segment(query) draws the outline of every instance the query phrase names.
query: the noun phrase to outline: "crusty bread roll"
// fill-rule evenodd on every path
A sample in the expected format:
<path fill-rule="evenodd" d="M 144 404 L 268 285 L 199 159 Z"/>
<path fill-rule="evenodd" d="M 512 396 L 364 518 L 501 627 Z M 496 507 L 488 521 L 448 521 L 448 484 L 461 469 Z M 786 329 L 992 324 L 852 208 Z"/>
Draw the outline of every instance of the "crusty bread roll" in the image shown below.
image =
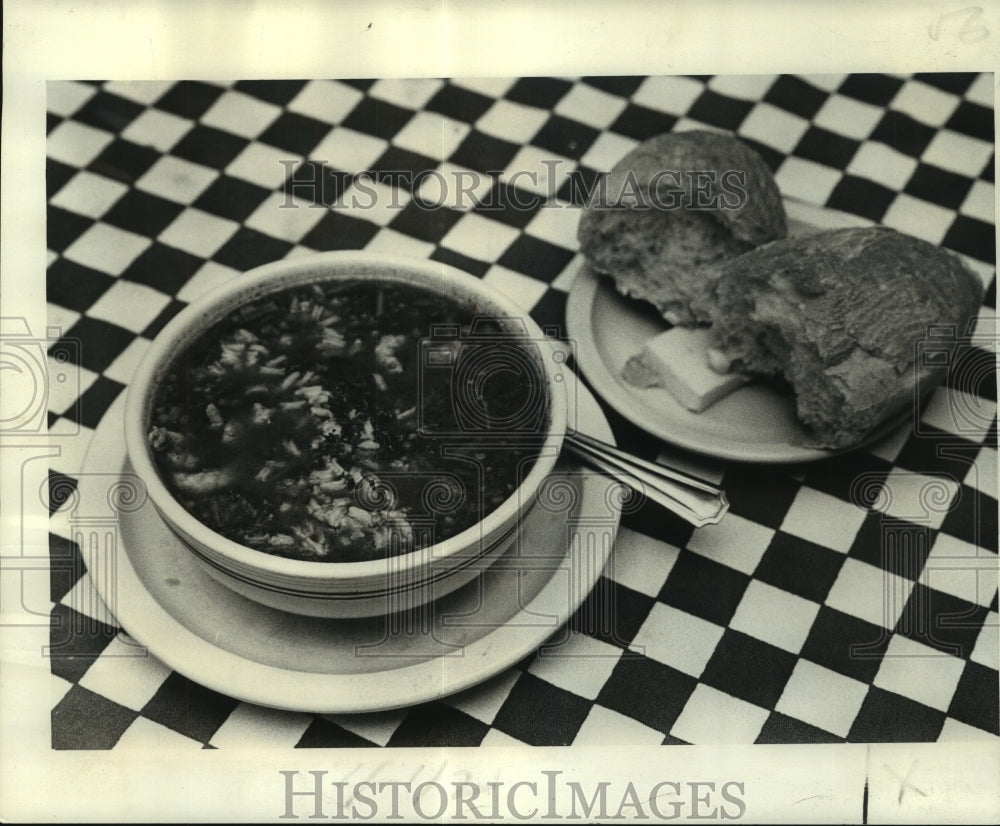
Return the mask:
<path fill-rule="evenodd" d="M 721 262 L 786 235 L 786 221 L 781 196 L 764 159 L 732 135 L 702 130 L 663 134 L 642 143 L 622 158 L 602 181 L 580 217 L 578 236 L 582 251 L 595 271 L 612 276 L 620 293 L 651 302 L 672 323 L 687 324 L 709 321 L 709 294 Z"/>
<path fill-rule="evenodd" d="M 920 364 L 917 343 L 926 340 L 931 326 L 949 325 L 959 337 L 966 333 L 984 298 L 981 280 L 953 253 L 892 229 L 872 227 L 830 230 L 774 242 L 723 263 L 712 288 L 710 360 L 717 365 L 753 375 L 785 378 L 795 392 L 798 417 L 811 434 L 816 447 L 843 448 L 857 444 L 877 426 L 909 408 L 944 378 L 946 366 Z"/>

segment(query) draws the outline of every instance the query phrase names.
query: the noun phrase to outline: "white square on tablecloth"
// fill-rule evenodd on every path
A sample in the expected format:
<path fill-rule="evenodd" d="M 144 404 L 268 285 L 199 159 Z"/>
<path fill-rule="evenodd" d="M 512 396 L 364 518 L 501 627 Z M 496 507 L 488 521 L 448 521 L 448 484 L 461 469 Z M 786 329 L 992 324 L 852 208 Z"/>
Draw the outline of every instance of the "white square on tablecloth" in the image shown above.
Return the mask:
<path fill-rule="evenodd" d="M 947 593 L 973 604 L 988 608 L 997 592 L 998 582 L 998 569 L 997 554 L 978 548 L 974 545 L 942 532 L 937 535 L 918 581 L 933 589 Z"/>
<path fill-rule="evenodd" d="M 599 172 L 608 172 L 630 151 L 638 145 L 638 141 L 612 132 L 601 132 L 593 143 L 581 157 L 580 163 Z"/>
<path fill-rule="evenodd" d="M 611 125 L 625 108 L 627 102 L 622 98 L 581 82 L 574 85 L 567 94 L 562 97 L 553 109 L 555 113 L 599 129 L 604 129 Z"/>
<path fill-rule="evenodd" d="M 46 327 L 55 331 L 52 337 L 57 337 L 61 335 L 71 328 L 81 317 L 80 313 L 50 302 L 51 303 L 47 303 Z"/>
<path fill-rule="evenodd" d="M 819 604 L 757 580 L 751 580 L 730 623 L 730 627 L 794 654 L 798 654 L 805 642 L 819 609 Z"/>
<path fill-rule="evenodd" d="M 176 157 L 165 155 L 157 160 L 136 182 L 136 188 L 184 204 L 189 204 L 199 197 L 218 176 L 218 172 L 207 167 Z"/>
<path fill-rule="evenodd" d="M 364 97 L 362 92 L 347 84 L 332 80 L 310 80 L 286 107 L 291 111 L 329 123 L 340 123 Z"/>
<path fill-rule="evenodd" d="M 491 728 L 486 734 L 480 744 L 480 747 L 497 748 L 521 748 L 525 746 L 525 743 L 498 729 Z"/>
<path fill-rule="evenodd" d="M 489 220 L 476 213 L 469 212 L 463 215 L 442 239 L 441 244 L 453 250 L 482 261 L 496 261 L 518 236 L 518 230 L 498 222 Z"/>
<path fill-rule="evenodd" d="M 798 660 L 774 710 L 842 737 L 847 736 L 868 692 L 868 685 L 806 660 Z"/>
<path fill-rule="evenodd" d="M 940 384 L 933 392 L 921 416 L 921 423 L 955 434 L 967 440 L 981 442 L 985 440 L 995 415 L 997 406 L 995 401 Z"/>
<path fill-rule="evenodd" d="M 914 587 L 913 582 L 883 569 L 852 558 L 846 558 L 836 580 L 827 596 L 826 603 L 829 607 L 887 629 L 893 629 L 898 621 Z"/>
<path fill-rule="evenodd" d="M 489 97 L 498 98 L 507 92 L 516 82 L 515 78 L 493 77 L 475 77 L 471 78 L 452 78 L 450 83 Z"/>
<path fill-rule="evenodd" d="M 845 170 L 850 174 L 876 182 L 894 190 L 901 190 L 909 180 L 918 165 L 916 160 L 880 142 L 863 142 Z"/>
<path fill-rule="evenodd" d="M 87 312 L 89 317 L 103 320 L 137 333 L 146 328 L 170 302 L 170 297 L 146 285 L 120 279 L 113 284 L 95 303 Z"/>
<path fill-rule="evenodd" d="M 400 106 L 412 109 L 422 109 L 444 84 L 443 80 L 432 78 L 388 78 L 379 80 L 368 89 L 368 95 Z"/>
<path fill-rule="evenodd" d="M 408 713 L 407 709 L 395 709 L 381 712 L 357 714 L 321 715 L 326 719 L 353 733 L 378 745 L 385 746 Z"/>
<path fill-rule="evenodd" d="M 126 729 L 115 745 L 116 750 L 123 751 L 133 750 L 138 754 L 155 754 L 166 750 L 189 749 L 194 750 L 203 748 L 201 743 L 176 731 L 147 718 L 140 716 Z"/>
<path fill-rule="evenodd" d="M 693 533 L 687 544 L 687 549 L 748 575 L 753 573 L 774 536 L 774 530 L 729 512 L 719 524 L 701 527 Z"/>
<path fill-rule="evenodd" d="M 713 76 L 708 82 L 708 88 L 719 94 L 734 98 L 751 101 L 761 101 L 776 79 L 777 75 L 759 74 L 726 74 Z"/>
<path fill-rule="evenodd" d="M 515 143 L 526 143 L 532 139 L 549 117 L 547 112 L 537 108 L 500 98 L 477 121 L 474 126 L 483 133 Z"/>
<path fill-rule="evenodd" d="M 821 205 L 825 204 L 831 193 L 842 177 L 842 173 L 831 168 L 806 159 L 789 156 L 782 163 L 775 175 L 775 179 L 782 194 L 786 197 L 795 197 L 814 204 Z"/>
<path fill-rule="evenodd" d="M 925 162 L 970 178 L 977 178 L 993 155 L 993 144 L 947 129 L 943 129 L 935 133 L 920 159 Z"/>
<path fill-rule="evenodd" d="M 172 670 L 138 644 L 129 645 L 120 635 L 114 638 L 84 674 L 79 683 L 82 687 L 134 711 L 139 711 L 153 698 Z"/>
<path fill-rule="evenodd" d="M 331 131 L 309 154 L 309 159 L 315 162 L 327 164 L 330 168 L 349 173 L 358 173 L 371 170 L 374 164 L 389 146 L 387 141 L 343 127 L 338 127 Z"/>
<path fill-rule="evenodd" d="M 703 83 L 691 78 L 676 76 L 653 76 L 645 78 L 631 98 L 634 103 L 653 109 L 676 115 L 684 115 L 706 88 Z"/>
<path fill-rule="evenodd" d="M 161 233 L 158 240 L 165 244 L 203 258 L 211 256 L 239 230 L 239 224 L 192 207 L 181 212 Z"/>
<path fill-rule="evenodd" d="M 923 123 L 938 127 L 943 125 L 950 117 L 960 102 L 960 98 L 917 80 L 909 80 L 902 86 L 889 104 L 889 108 L 906 114 Z"/>
<path fill-rule="evenodd" d="M 149 340 L 140 336 L 132 340 L 126 349 L 116 357 L 114 361 L 102 372 L 105 377 L 126 385 L 131 381 L 142 358 L 151 343 Z"/>
<path fill-rule="evenodd" d="M 245 221 L 245 225 L 270 236 L 295 243 L 310 231 L 328 212 L 328 207 L 283 193 L 277 192 L 268 196 Z M 239 227 L 233 227 L 234 232 Z"/>
<path fill-rule="evenodd" d="M 123 137 L 139 145 L 152 147 L 161 152 L 168 152 L 192 126 L 191 121 L 179 117 L 168 112 L 152 108 L 144 111 L 138 117 L 131 121 L 122 133 Z"/>
<path fill-rule="evenodd" d="M 498 265 L 492 265 L 483 277 L 483 281 L 500 292 L 504 294 L 521 307 L 528 309 L 532 308 L 545 293 L 548 288 L 545 283 Z"/>
<path fill-rule="evenodd" d="M 965 666 L 964 660 L 899 635 L 894 635 L 891 639 L 872 685 L 911 699 L 941 711 L 947 711 Z"/>
<path fill-rule="evenodd" d="M 486 174 L 444 161 L 433 173 L 422 176 L 417 193 L 423 202 L 436 207 L 443 206 L 462 211 L 472 209 L 486 199 L 494 184 L 494 180 Z"/>
<path fill-rule="evenodd" d="M 905 193 L 899 193 L 883 217 L 883 224 L 935 244 L 939 245 L 953 222 L 955 215 L 953 211 L 937 205 L 917 199 Z"/>
<path fill-rule="evenodd" d="M 947 716 L 936 741 L 938 744 L 949 743 L 964 744 L 979 741 L 985 741 L 995 745 L 997 741 L 997 736 L 983 729 L 963 723 Z"/>
<path fill-rule="evenodd" d="M 965 94 L 965 99 L 971 102 L 990 108 L 994 106 L 994 88 L 993 84 L 994 76 L 992 72 L 985 72 L 978 75 Z"/>
<path fill-rule="evenodd" d="M 680 553 L 678 548 L 660 540 L 655 539 L 622 526 L 619 530 L 615 543 L 615 548 L 604 573 L 615 581 L 640 593 L 655 597 L 663 586 Z"/>
<path fill-rule="evenodd" d="M 158 100 L 174 85 L 175 81 L 129 80 L 114 80 L 104 84 L 104 90 L 139 103 L 147 105 L 151 104 Z"/>
<path fill-rule="evenodd" d="M 698 684 L 671 730 L 670 734 L 694 745 L 706 745 L 753 744 L 770 714 L 767 710 L 703 684 Z"/>
<path fill-rule="evenodd" d="M 514 669 L 509 669 L 484 682 L 456 694 L 443 698 L 443 702 L 490 726 L 522 673 Z"/>
<path fill-rule="evenodd" d="M 471 129 L 469 125 L 435 112 L 420 111 L 416 113 L 395 136 L 392 142 L 397 146 L 442 161 L 446 159 L 454 152 Z"/>
<path fill-rule="evenodd" d="M 978 636 L 970 657 L 972 661 L 991 669 L 997 670 L 1000 666 L 1000 615 L 995 611 L 990 611 L 984 619 L 982 628 Z"/>
<path fill-rule="evenodd" d="M 831 94 L 813 117 L 813 123 L 832 132 L 854 139 L 862 140 L 868 137 L 884 115 L 884 110 L 880 107 L 838 94 Z"/>
<path fill-rule="evenodd" d="M 72 81 L 51 81 L 46 84 L 46 97 L 45 102 L 46 110 L 61 117 L 69 117 L 77 111 L 92 97 L 97 93 L 97 88 L 89 84 Z"/>
<path fill-rule="evenodd" d="M 809 127 L 809 121 L 766 102 L 756 104 L 737 129 L 739 135 L 787 153 L 791 152 Z"/>
<path fill-rule="evenodd" d="M 649 658 L 696 678 L 700 677 L 726 629 L 720 626 L 670 606 L 656 602 L 628 648 Z"/>
<path fill-rule="evenodd" d="M 980 220 L 991 225 L 995 222 L 995 213 L 996 199 L 995 185 L 981 180 L 975 180 L 959 210 L 960 213 Z"/>
<path fill-rule="evenodd" d="M 594 704 L 578 731 L 573 742 L 573 746 L 659 746 L 664 740 L 664 734 L 616 711 Z"/>
<path fill-rule="evenodd" d="M 903 519 L 916 524 L 939 528 L 950 509 L 956 504 L 959 487 L 958 481 L 943 475 L 926 475 L 896 467 L 890 472 L 882 486 L 888 497 L 880 497 L 874 509 L 884 513 L 888 516 Z"/>
<path fill-rule="evenodd" d="M 622 649 L 580 633 L 569 631 L 565 636 L 557 635 L 558 644 L 544 646 L 528 670 L 530 674 L 579 696 L 593 700 L 610 677 L 622 654 Z"/>
<path fill-rule="evenodd" d="M 235 90 L 226 90 L 199 119 L 204 124 L 221 130 L 248 138 L 257 138 L 281 113 L 281 108 L 275 105 Z"/>
<path fill-rule="evenodd" d="M 84 170 L 78 173 L 53 196 L 48 202 L 55 206 L 96 219 L 100 217 L 123 195 L 128 191 L 128 186 L 115 180 L 94 174 Z"/>
<path fill-rule="evenodd" d="M 797 493 L 780 527 L 782 531 L 830 549 L 846 553 L 850 548 L 867 514 L 865 510 L 855 505 L 814 489 L 804 486 Z"/>
<path fill-rule="evenodd" d="M 240 276 L 239 271 L 212 261 L 206 261 L 184 285 L 178 293 L 177 298 L 182 301 L 189 302 L 196 300 L 209 291 Z"/>
<path fill-rule="evenodd" d="M 994 499 L 998 498 L 998 456 L 996 448 L 983 446 L 972 464 L 963 480 L 965 484 L 985 493 Z"/>
<path fill-rule="evenodd" d="M 66 120 L 59 124 L 46 138 L 46 153 L 49 158 L 74 166 L 83 167 L 87 165 L 97 157 L 105 147 L 112 142 L 113 138 L 110 134 L 75 121 Z"/>
<path fill-rule="evenodd" d="M 546 241 L 568 250 L 576 250 L 578 246 L 577 235 L 581 209 L 562 202 L 549 202 L 549 204 L 539 209 L 525 228 L 526 234 Z"/>
<path fill-rule="evenodd" d="M 403 255 L 418 258 L 428 258 L 433 252 L 435 248 L 434 244 L 414 238 L 387 227 L 382 227 L 364 248 L 369 252 L 382 252 L 397 255 Z"/>
<path fill-rule="evenodd" d="M 267 708 L 242 702 L 236 706 L 210 739 L 210 744 L 218 748 L 293 748 L 313 722 L 313 715 L 306 713 Z"/>
<path fill-rule="evenodd" d="M 245 147 L 225 169 L 227 174 L 254 183 L 267 189 L 274 189 L 282 185 L 291 174 L 290 169 L 294 170 L 301 161 L 300 157 L 295 156 L 288 151 L 254 142 Z"/>
<path fill-rule="evenodd" d="M 152 243 L 149 239 L 132 232 L 99 222 L 91 226 L 64 251 L 63 256 L 72 261 L 117 277 Z"/>
<path fill-rule="evenodd" d="M 376 183 L 368 176 L 361 176 L 350 183 L 338 199 L 333 208 L 357 219 L 383 226 L 390 224 L 411 200 L 412 196 L 401 187 L 393 187 L 383 183 Z"/>

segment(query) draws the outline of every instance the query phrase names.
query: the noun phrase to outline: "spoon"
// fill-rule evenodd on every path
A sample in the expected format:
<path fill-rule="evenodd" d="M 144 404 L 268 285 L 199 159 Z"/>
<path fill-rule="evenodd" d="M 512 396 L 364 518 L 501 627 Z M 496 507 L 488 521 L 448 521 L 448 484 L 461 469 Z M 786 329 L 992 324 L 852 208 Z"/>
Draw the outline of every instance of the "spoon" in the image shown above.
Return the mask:
<path fill-rule="evenodd" d="M 677 470 L 639 458 L 618 448 L 572 429 L 568 429 L 565 438 L 566 445 L 578 457 L 596 469 L 617 480 L 682 517 L 695 526 L 717 524 L 728 510 L 729 504 L 723 491 L 718 487 Z"/>

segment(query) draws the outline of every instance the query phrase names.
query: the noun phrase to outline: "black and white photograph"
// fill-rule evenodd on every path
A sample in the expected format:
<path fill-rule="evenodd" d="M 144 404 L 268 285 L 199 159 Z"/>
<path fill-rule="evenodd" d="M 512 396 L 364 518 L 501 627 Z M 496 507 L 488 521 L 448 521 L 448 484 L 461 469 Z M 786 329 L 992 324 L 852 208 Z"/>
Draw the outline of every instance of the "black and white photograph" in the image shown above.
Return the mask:
<path fill-rule="evenodd" d="M 201 73 L 176 54 L 167 72 L 136 66 L 34 74 L 24 145 L 40 219 L 25 242 L 8 168 L 16 151 L 5 123 L 3 352 L 3 733 L 0 817 L 11 822 L 72 821 L 74 805 L 54 789 L 79 764 L 107 791 L 75 803 L 78 819 L 511 821 L 994 822 L 1000 742 L 995 227 L 995 10 L 956 5 L 920 17 L 920 41 L 970 58 L 868 63 L 822 55 L 807 72 L 720 59 L 721 43 L 670 66 L 643 47 L 635 61 L 573 56 L 542 72 L 531 59 L 496 68 L 468 59 L 354 63 L 255 65 L 237 48 Z M 375 43 L 384 10 L 348 6 L 337 42 Z M 43 765 L 33 803 L 15 789 L 16 738 Z M 129 795 L 129 783 L 171 797 L 173 811 Z"/>

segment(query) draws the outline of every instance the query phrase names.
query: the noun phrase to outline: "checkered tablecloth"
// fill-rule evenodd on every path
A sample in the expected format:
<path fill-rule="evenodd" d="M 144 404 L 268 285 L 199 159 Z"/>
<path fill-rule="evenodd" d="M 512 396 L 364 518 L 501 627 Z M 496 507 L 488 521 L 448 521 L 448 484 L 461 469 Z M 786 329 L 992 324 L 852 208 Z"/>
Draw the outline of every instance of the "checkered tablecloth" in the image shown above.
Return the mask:
<path fill-rule="evenodd" d="M 991 75 L 947 74 L 906 77 L 885 75 L 636 77 L 198 82 L 53 82 L 48 85 L 48 325 L 59 330 L 50 349 L 53 373 L 73 373 L 72 381 L 52 384 L 48 424 L 62 451 L 51 467 L 52 747 L 59 749 L 109 749 L 131 744 L 165 747 L 565 744 L 751 743 L 953 741 L 998 737 L 997 476 L 993 89 Z M 120 656 L 129 641 L 93 596 L 64 514 L 89 437 L 126 385 L 149 342 L 188 301 L 258 264 L 316 250 L 365 249 L 425 257 L 455 265 L 512 294 L 543 325 L 563 326 L 566 294 L 582 262 L 575 239 L 578 209 L 544 206 L 573 200 L 642 138 L 697 126 L 734 131 L 764 155 L 784 195 L 867 217 L 964 254 L 989 286 L 979 326 L 915 427 L 869 449 L 798 467 L 718 466 L 733 509 L 719 526 L 695 530 L 651 503 L 625 516 L 606 579 L 571 623 L 570 657 L 531 657 L 475 688 L 432 703 L 385 713 L 335 716 L 275 711 L 222 697 L 149 658 Z M 472 173 L 477 201 L 444 200 L 432 171 Z M 656 455 L 662 446 L 607 409 L 618 442 L 645 455 Z M 377 198 L 366 196 L 354 175 L 370 170 Z M 582 619 L 611 615 L 610 624 Z"/>

